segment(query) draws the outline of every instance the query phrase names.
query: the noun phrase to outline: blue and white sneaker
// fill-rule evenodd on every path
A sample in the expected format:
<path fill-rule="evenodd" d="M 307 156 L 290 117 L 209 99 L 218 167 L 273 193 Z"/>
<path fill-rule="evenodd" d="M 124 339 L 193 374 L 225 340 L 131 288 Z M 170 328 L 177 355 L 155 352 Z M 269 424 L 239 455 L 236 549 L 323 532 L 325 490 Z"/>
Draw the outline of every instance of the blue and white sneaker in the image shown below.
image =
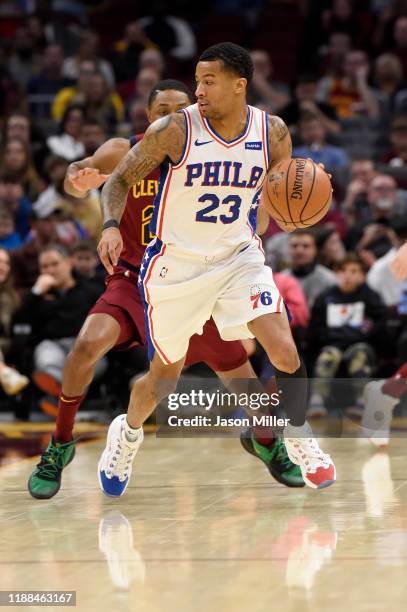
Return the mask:
<path fill-rule="evenodd" d="M 98 475 L 101 490 L 107 495 L 113 497 L 119 497 L 123 495 L 128 485 L 130 479 L 132 468 L 132 463 L 136 454 L 144 439 L 143 429 L 135 442 L 128 441 L 125 432 L 124 425 L 125 427 L 126 413 L 116 417 L 112 422 L 109 428 L 107 438 L 107 443 L 99 461 L 98 468 Z"/>

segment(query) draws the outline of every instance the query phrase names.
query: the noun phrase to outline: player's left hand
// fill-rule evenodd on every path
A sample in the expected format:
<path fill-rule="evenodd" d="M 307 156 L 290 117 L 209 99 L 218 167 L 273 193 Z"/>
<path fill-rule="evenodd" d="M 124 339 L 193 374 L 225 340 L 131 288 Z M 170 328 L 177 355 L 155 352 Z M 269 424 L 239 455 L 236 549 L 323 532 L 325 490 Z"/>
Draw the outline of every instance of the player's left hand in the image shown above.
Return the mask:
<path fill-rule="evenodd" d="M 332 175 L 325 170 L 325 165 L 323 163 L 319 163 L 317 164 L 327 175 L 328 173 L 329 178 L 332 179 Z M 307 158 L 310 159 L 312 158 Z"/>
<path fill-rule="evenodd" d="M 106 229 L 102 232 L 102 236 L 98 245 L 98 254 L 104 266 L 109 274 L 113 274 L 113 267 L 117 265 L 119 257 L 123 248 L 123 242 L 121 234 L 118 228 L 111 227 L 111 228 Z"/>
<path fill-rule="evenodd" d="M 91 189 L 95 189 L 99 187 L 109 178 L 110 174 L 106 174 L 100 173 L 98 169 L 94 168 L 87 167 L 80 170 L 74 174 L 69 175 L 69 179 L 74 188 L 80 191 L 86 192 Z"/>
<path fill-rule="evenodd" d="M 397 253 L 395 258 L 390 265 L 390 268 L 395 277 L 399 282 L 407 278 L 407 243 L 406 243 L 400 247 Z"/>

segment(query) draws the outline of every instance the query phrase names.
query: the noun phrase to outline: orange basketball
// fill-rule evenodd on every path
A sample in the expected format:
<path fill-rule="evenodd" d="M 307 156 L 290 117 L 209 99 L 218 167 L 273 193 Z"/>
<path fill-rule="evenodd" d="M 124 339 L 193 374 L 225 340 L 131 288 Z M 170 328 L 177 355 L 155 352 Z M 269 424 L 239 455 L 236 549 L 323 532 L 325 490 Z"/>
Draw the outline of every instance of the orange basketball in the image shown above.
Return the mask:
<path fill-rule="evenodd" d="M 301 228 L 306 228 L 315 224 L 323 218 L 329 210 L 332 199 L 332 187 L 330 179 L 327 173 L 310 159 L 293 159 L 289 158 L 280 162 L 268 172 L 261 194 L 261 203 L 284 230 L 290 231 Z"/>

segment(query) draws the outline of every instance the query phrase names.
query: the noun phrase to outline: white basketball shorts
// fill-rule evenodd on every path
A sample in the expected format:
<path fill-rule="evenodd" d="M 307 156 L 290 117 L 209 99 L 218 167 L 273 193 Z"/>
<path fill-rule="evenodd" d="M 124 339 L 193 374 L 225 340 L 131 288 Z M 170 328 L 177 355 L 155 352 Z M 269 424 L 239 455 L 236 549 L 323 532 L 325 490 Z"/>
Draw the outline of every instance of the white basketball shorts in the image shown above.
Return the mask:
<path fill-rule="evenodd" d="M 265 265 L 260 240 L 256 235 L 251 242 L 223 259 L 186 254 L 172 245 L 166 245 L 156 238 L 147 248 L 140 268 L 139 287 L 144 303 L 145 319 L 150 360 L 156 351 L 165 364 L 175 363 L 186 355 L 190 337 L 196 333 L 201 334 L 205 322 L 212 316 L 223 340 L 235 340 L 253 337 L 246 324 L 267 313 L 281 313 L 284 307 L 282 298 L 274 282 L 271 269 Z"/>

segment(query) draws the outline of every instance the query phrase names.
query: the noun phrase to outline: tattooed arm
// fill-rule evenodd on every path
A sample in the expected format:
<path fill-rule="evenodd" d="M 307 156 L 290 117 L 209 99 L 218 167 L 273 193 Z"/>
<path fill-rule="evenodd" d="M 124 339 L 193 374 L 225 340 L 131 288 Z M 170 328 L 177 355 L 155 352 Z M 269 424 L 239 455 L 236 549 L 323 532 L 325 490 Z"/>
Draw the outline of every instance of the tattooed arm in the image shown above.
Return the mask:
<path fill-rule="evenodd" d="M 276 116 L 268 116 L 268 142 L 270 154 L 270 161 L 269 170 L 275 165 L 284 159 L 291 158 L 292 154 L 292 146 L 291 137 L 288 128 L 282 119 Z"/>
<path fill-rule="evenodd" d="M 270 154 L 270 162 L 268 172 L 274 166 L 284 159 L 291 158 L 292 154 L 292 146 L 291 137 L 288 128 L 282 119 L 276 116 L 272 116 L 268 115 L 268 143 Z M 294 231 L 295 227 L 280 223 L 274 219 L 278 226 L 285 231 L 289 232 Z"/>
<path fill-rule="evenodd" d="M 114 221 L 119 223 L 125 207 L 128 193 L 132 185 L 138 182 L 168 158 L 176 164 L 181 158 L 186 136 L 184 115 L 180 113 L 174 113 L 156 121 L 148 128 L 142 140 L 135 145 L 119 163 L 105 184 L 102 193 L 102 200 L 103 222 Z M 103 264 L 109 273 L 113 273 L 113 266 L 116 265 L 123 245 L 119 229 L 115 227 L 110 227 L 103 231 L 98 247 L 98 251 Z"/>

